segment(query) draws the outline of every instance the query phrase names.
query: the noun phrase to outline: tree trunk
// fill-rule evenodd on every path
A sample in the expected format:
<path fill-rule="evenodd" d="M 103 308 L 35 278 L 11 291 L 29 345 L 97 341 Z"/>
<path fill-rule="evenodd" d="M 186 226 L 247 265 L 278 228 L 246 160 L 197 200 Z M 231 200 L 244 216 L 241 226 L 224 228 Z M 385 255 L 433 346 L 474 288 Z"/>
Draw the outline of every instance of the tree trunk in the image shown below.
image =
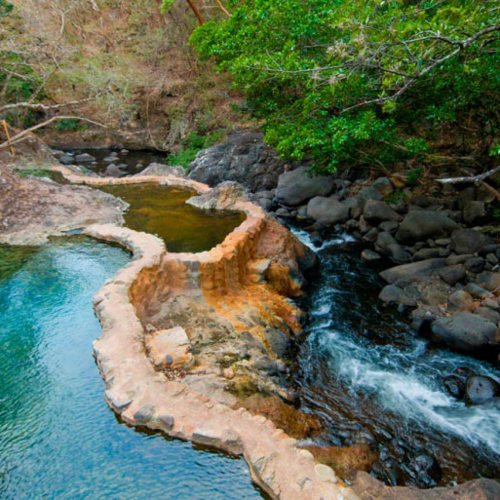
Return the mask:
<path fill-rule="evenodd" d="M 202 25 L 204 24 L 204 20 L 199 10 L 192 0 L 186 0 L 192 10 L 196 16 L 198 20 L 200 25 Z"/>

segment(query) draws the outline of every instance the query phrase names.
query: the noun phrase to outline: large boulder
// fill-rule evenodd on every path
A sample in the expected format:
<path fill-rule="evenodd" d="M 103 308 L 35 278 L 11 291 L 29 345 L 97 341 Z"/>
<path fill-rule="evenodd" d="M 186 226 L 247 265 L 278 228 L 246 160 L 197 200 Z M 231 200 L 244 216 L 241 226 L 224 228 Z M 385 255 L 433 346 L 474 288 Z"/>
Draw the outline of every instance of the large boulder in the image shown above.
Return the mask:
<path fill-rule="evenodd" d="M 465 389 L 465 396 L 464 394 L 465 402 L 469 405 L 476 405 L 483 404 L 500 395 L 500 384 L 491 377 L 476 375 L 468 377 Z"/>
<path fill-rule="evenodd" d="M 268 190 L 275 188 L 278 182 L 278 177 L 284 170 L 286 162 L 280 159 L 277 152 L 269 146 L 263 143 L 263 135 L 259 132 L 244 132 L 231 134 L 225 142 L 213 146 L 199 152 L 196 157 L 190 165 L 190 178 L 207 184 L 213 187 L 224 181 L 236 181 L 253 191 Z"/>
<path fill-rule="evenodd" d="M 500 339 L 498 333 L 498 327 L 494 324 L 478 315 L 467 313 L 463 313 L 448 317 L 444 317 L 435 321 L 432 326 L 433 340 L 458 351 L 470 353 L 484 351 L 492 346 L 497 346 Z"/>
<path fill-rule="evenodd" d="M 316 196 L 310 200 L 307 206 L 307 217 L 314 220 L 322 223 L 326 225 L 331 225 L 346 221 L 349 217 L 349 207 L 336 199 L 318 196 Z"/>
<path fill-rule="evenodd" d="M 426 278 L 438 270 L 446 266 L 446 259 L 442 258 L 437 258 L 435 259 L 430 259 L 394 267 L 381 272 L 380 275 L 384 280 L 391 284 L 401 280 L 406 282 L 419 281 Z"/>
<path fill-rule="evenodd" d="M 372 200 L 368 200 L 365 204 L 363 212 L 363 216 L 366 221 L 372 225 L 377 225 L 385 221 L 400 221 L 402 217 L 396 212 L 386 203 L 382 201 Z"/>
<path fill-rule="evenodd" d="M 445 214 L 441 212 L 422 210 L 413 210 L 408 213 L 401 224 L 396 234 L 396 239 L 402 241 L 409 242 L 422 241 L 431 238 L 443 238 L 448 236 L 453 231 L 458 228 L 458 224 L 452 220 Z"/>
<path fill-rule="evenodd" d="M 297 206 L 310 199 L 316 197 L 324 197 L 331 193 L 335 186 L 333 177 L 321 175 L 312 175 L 305 166 L 294 170 L 283 173 L 279 177 L 276 195 L 279 202 L 289 206 Z"/>
<path fill-rule="evenodd" d="M 494 243 L 492 239 L 486 235 L 474 229 L 459 229 L 454 231 L 451 237 L 452 243 L 452 247 L 457 254 L 473 254 L 480 251 L 484 247 L 493 243 Z"/>

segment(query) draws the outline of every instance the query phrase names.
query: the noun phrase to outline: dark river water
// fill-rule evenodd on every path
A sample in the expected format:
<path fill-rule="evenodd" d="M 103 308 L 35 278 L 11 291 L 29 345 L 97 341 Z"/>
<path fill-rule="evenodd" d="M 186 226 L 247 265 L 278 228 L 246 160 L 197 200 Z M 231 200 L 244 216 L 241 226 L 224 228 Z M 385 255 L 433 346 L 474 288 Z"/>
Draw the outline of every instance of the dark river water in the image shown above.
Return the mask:
<path fill-rule="evenodd" d="M 326 425 L 321 444 L 341 446 L 369 442 L 381 456 L 373 472 L 389 484 L 412 484 L 424 487 L 463 481 L 478 476 L 500 478 L 500 409 L 496 406 L 467 406 L 448 395 L 443 386 L 442 379 L 459 367 L 468 367 L 478 373 L 500 379 L 500 372 L 490 364 L 435 347 L 415 334 L 394 308 L 386 307 L 376 298 L 383 284 L 378 275 L 379 269 L 366 264 L 359 258 L 363 247 L 348 236 L 341 235 L 326 242 L 319 251 L 321 266 L 310 278 L 310 289 L 304 305 L 309 312 L 309 320 L 306 329 L 307 337 L 300 350 L 301 373 L 298 378 L 304 406 L 322 417 Z M 422 474 L 418 464 L 423 454 L 435 457 L 442 469 L 442 479 L 437 481 Z M 312 247 L 306 231 L 295 229 L 296 234 L 306 243 Z"/>
<path fill-rule="evenodd" d="M 262 497 L 252 485 L 245 461 L 196 450 L 189 443 L 168 440 L 159 434 L 139 432 L 120 423 L 103 400 L 104 387 L 92 355 L 92 341 L 100 335 L 100 327 L 91 307 L 93 294 L 130 259 L 121 249 L 79 237 L 73 237 L 35 249 L 0 247 L 0 499 L 145 499 L 198 500 L 257 499 Z"/>

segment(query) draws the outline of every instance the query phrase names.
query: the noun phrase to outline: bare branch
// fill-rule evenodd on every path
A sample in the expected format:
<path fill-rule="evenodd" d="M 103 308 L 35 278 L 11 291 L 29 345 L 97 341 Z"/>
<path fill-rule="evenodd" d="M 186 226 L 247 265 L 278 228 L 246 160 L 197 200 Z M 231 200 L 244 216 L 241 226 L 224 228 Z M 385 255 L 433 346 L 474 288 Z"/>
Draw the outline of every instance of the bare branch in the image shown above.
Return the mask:
<path fill-rule="evenodd" d="M 0 107 L 0 113 L 12 109 L 19 108 L 40 109 L 46 111 L 57 109 L 89 101 L 96 99 L 96 97 L 90 97 L 83 99 L 70 101 L 63 103 L 52 105 L 46 105 L 41 103 L 37 103 L 23 102 L 10 104 Z"/>
<path fill-rule="evenodd" d="M 482 174 L 474 176 L 457 177 L 453 178 L 435 179 L 439 182 L 443 184 L 454 184 L 466 182 L 472 182 L 477 183 L 491 176 L 500 171 L 500 165 Z"/>
<path fill-rule="evenodd" d="M 10 143 L 15 144 L 24 140 L 29 133 L 46 126 L 55 121 L 63 119 L 74 119 L 84 121 L 107 129 L 107 126 L 103 124 L 83 117 L 75 116 L 61 116 L 57 115 L 41 123 L 27 129 L 19 133 L 12 137 Z M 9 146 L 9 141 L 0 144 L 0 149 L 2 149 Z"/>

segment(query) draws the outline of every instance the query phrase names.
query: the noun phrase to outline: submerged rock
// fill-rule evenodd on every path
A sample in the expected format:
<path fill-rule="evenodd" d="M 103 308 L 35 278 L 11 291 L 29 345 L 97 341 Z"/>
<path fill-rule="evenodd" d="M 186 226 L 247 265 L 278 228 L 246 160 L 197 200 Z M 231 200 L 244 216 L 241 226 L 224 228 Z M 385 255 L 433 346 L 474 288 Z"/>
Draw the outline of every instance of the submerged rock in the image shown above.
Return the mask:
<path fill-rule="evenodd" d="M 91 162 L 96 160 L 97 159 L 93 156 L 87 153 L 83 153 L 75 156 L 75 161 L 80 162 Z"/>

